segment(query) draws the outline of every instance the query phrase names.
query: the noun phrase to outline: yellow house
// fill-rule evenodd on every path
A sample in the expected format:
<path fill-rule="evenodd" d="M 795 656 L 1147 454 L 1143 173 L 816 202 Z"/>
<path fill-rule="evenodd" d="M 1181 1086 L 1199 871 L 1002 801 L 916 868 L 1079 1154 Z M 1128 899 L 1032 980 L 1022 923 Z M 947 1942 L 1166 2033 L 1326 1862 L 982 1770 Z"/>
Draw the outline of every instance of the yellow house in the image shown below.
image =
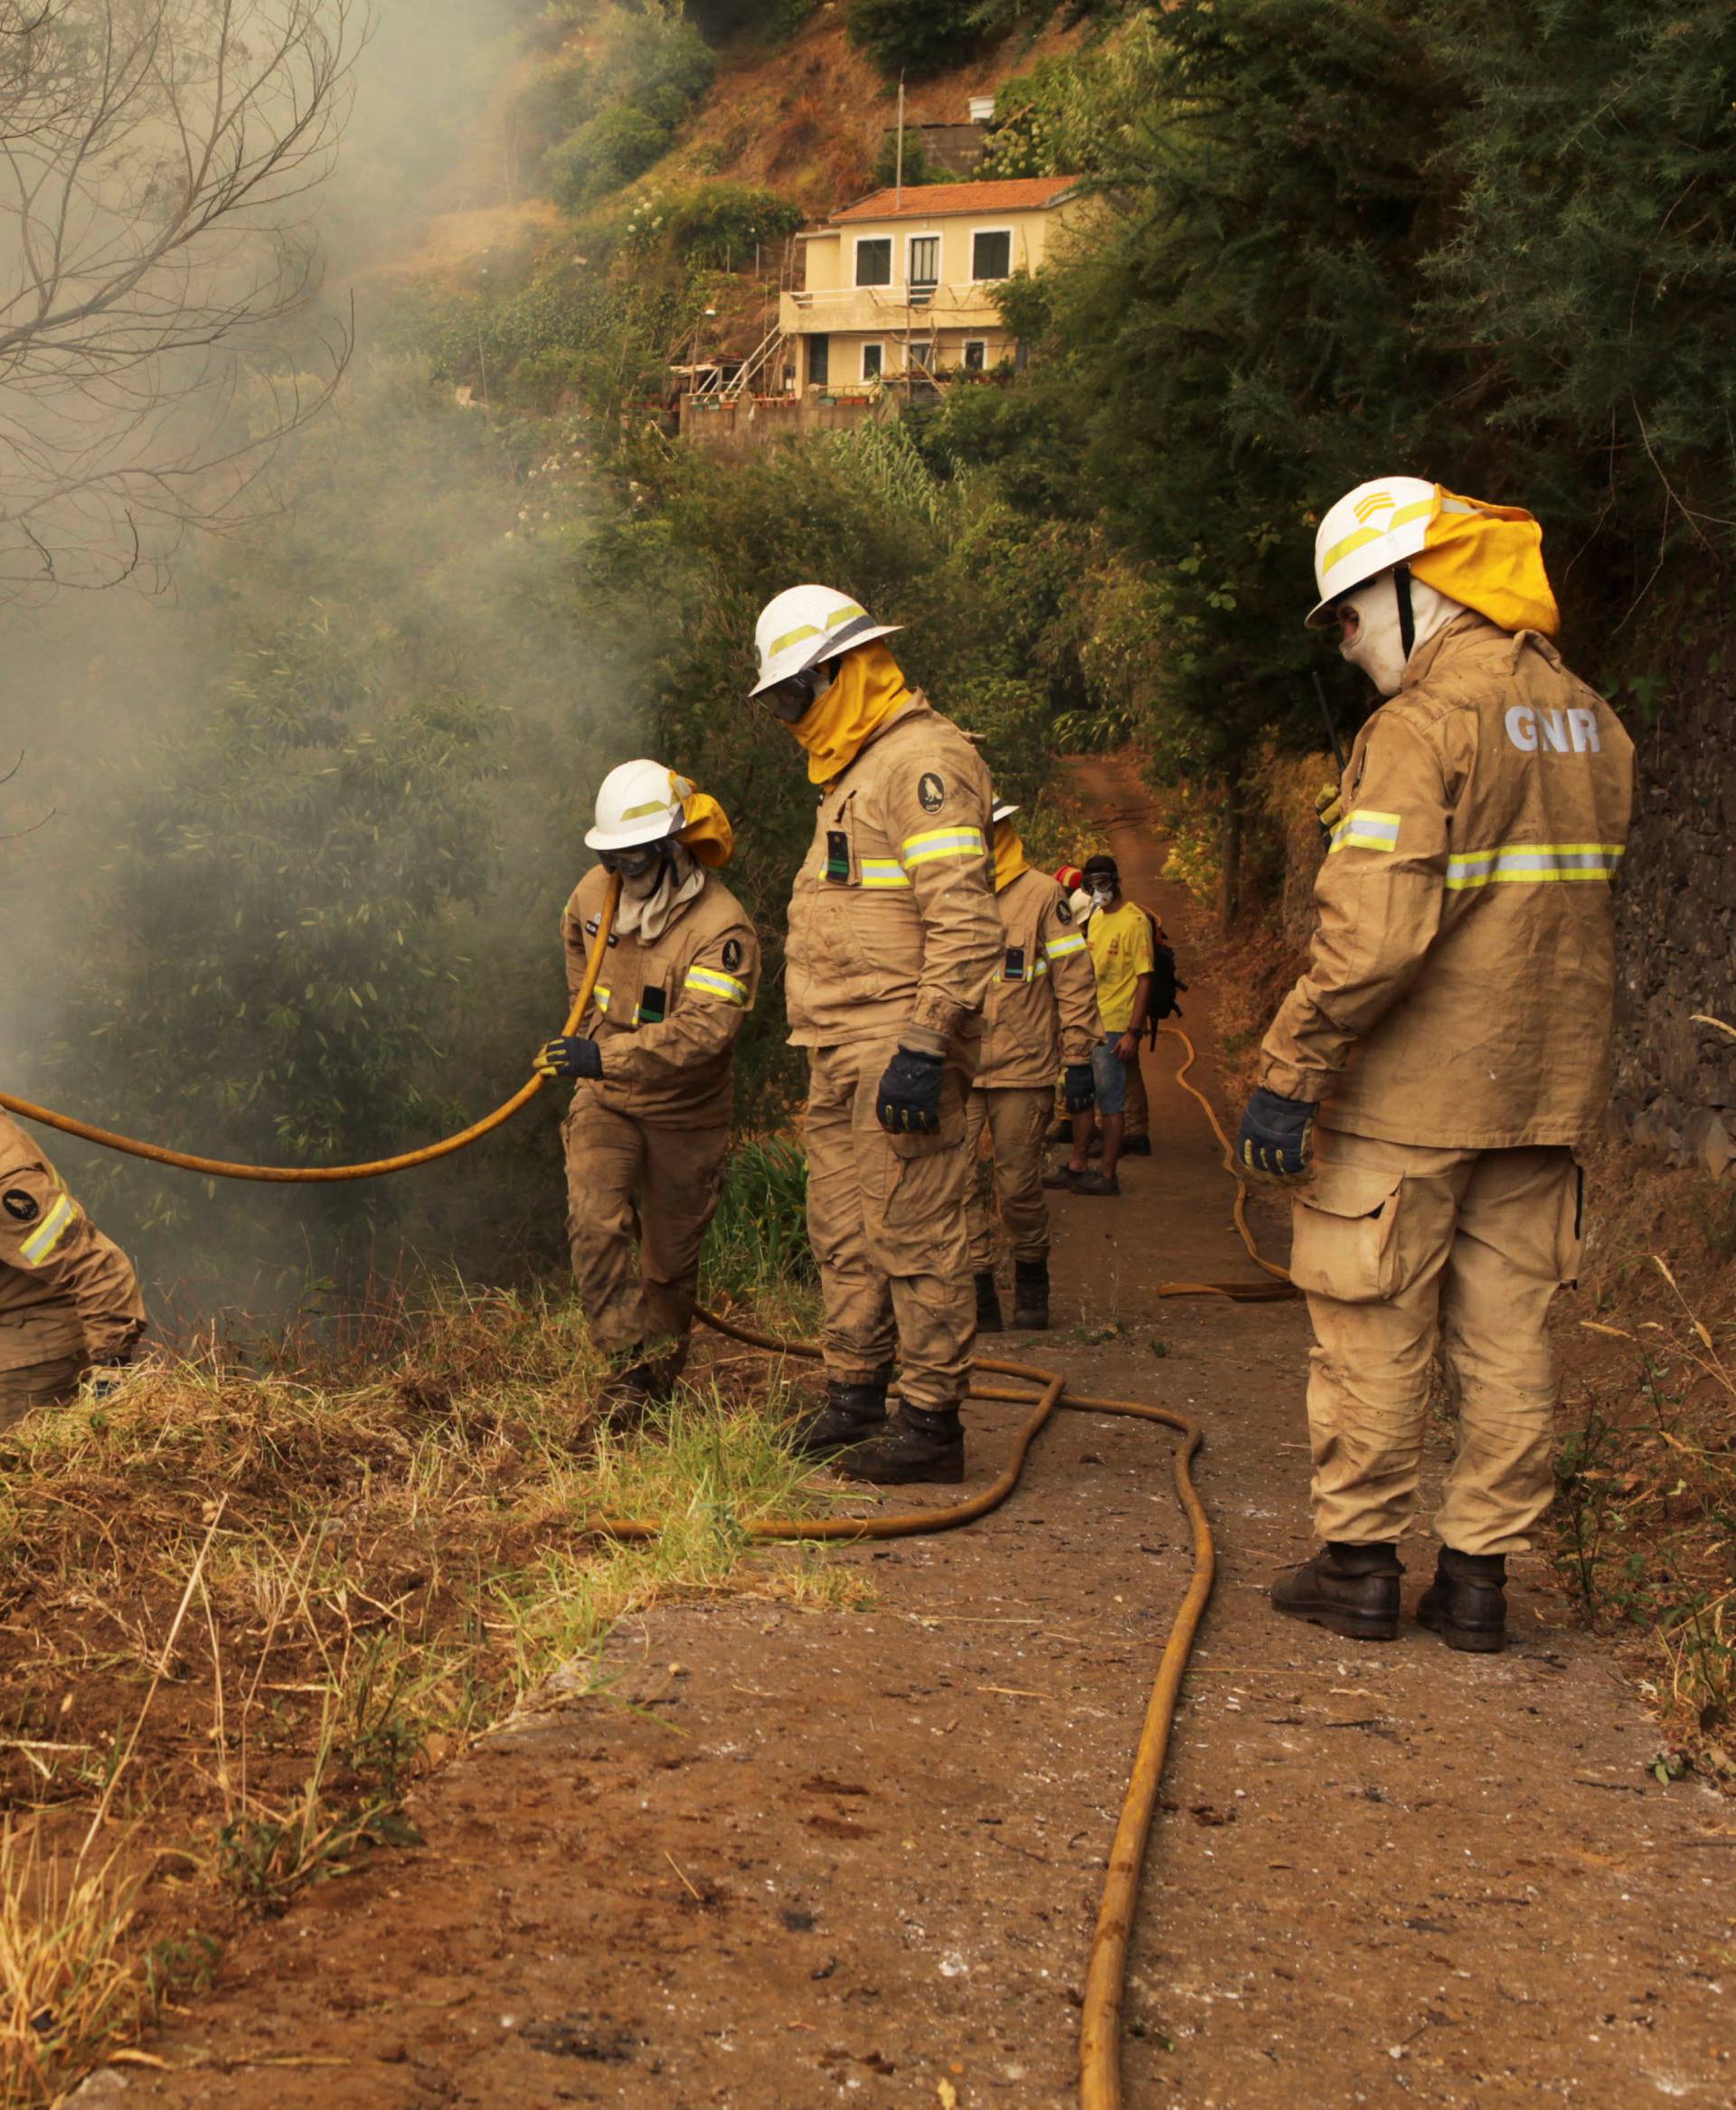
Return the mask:
<path fill-rule="evenodd" d="M 1039 270 L 1061 229 L 1074 223 L 1084 204 L 1077 178 L 1041 178 L 935 184 L 882 190 L 835 214 L 821 228 L 797 237 L 805 259 L 804 287 L 781 295 L 779 325 L 794 354 L 796 394 L 857 394 L 892 381 L 987 370 L 1018 355 L 1018 346 L 995 306 L 995 291 L 1010 276 Z"/>

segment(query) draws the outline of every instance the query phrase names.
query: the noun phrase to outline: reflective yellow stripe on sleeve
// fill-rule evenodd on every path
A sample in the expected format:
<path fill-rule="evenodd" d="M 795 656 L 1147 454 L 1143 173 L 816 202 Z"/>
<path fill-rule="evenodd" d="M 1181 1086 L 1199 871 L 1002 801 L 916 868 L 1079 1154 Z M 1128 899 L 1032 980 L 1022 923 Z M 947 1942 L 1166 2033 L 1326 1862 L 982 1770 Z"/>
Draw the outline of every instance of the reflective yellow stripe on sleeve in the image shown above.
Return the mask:
<path fill-rule="evenodd" d="M 900 849 L 901 861 L 907 871 L 917 865 L 949 857 L 987 857 L 986 846 L 983 834 L 978 829 L 964 827 L 928 831 L 905 839 Z"/>
<path fill-rule="evenodd" d="M 1602 843 L 1536 843 L 1503 845 L 1485 851 L 1449 856 L 1445 883 L 1449 890 L 1462 890 L 1498 883 L 1542 883 L 1572 881 L 1609 881 L 1625 853 L 1625 845 Z"/>
<path fill-rule="evenodd" d="M 1046 941 L 1043 949 L 1050 960 L 1055 960 L 1072 954 L 1084 952 L 1088 949 L 1084 937 L 1076 931 L 1058 938 Z"/>
<path fill-rule="evenodd" d="M 695 964 L 687 972 L 684 982 L 685 987 L 718 997 L 728 1003 L 745 1008 L 748 1001 L 747 984 L 732 975 Z"/>
<path fill-rule="evenodd" d="M 1355 847 L 1391 852 L 1397 848 L 1401 827 L 1401 815 L 1364 809 L 1354 810 L 1331 834 L 1328 854 L 1335 853 L 1345 848 Z"/>
<path fill-rule="evenodd" d="M 63 1192 L 58 1197 L 47 1214 L 22 1244 L 21 1256 L 25 1265 L 33 1268 L 41 1266 L 49 1258 L 79 1216 L 78 1205 Z"/>
<path fill-rule="evenodd" d="M 893 858 L 877 858 L 863 856 L 860 861 L 861 885 L 865 889 L 892 890 L 910 888 L 911 882 L 901 864 Z"/>

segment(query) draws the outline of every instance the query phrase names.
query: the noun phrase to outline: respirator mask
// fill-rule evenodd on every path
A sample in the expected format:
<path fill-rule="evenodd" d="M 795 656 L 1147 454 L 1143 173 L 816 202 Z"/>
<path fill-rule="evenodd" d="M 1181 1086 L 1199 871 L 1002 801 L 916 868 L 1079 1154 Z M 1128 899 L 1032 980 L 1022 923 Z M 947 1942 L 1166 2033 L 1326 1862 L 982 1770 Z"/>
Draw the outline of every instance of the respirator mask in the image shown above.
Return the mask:
<path fill-rule="evenodd" d="M 775 717 L 786 724 L 794 724 L 806 716 L 816 702 L 830 688 L 835 676 L 835 663 L 816 664 L 763 691 L 756 699 Z"/>
<path fill-rule="evenodd" d="M 1107 909 L 1112 902 L 1118 889 L 1118 868 L 1108 859 L 1088 864 L 1083 876 L 1083 882 L 1091 898 L 1095 909 Z"/>

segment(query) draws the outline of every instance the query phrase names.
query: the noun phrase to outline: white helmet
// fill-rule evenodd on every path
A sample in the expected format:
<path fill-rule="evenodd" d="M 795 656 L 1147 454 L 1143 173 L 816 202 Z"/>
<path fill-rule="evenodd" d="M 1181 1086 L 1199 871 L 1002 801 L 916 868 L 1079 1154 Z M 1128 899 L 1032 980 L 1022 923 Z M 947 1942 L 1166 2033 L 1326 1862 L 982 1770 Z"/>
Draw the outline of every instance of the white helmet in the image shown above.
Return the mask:
<path fill-rule="evenodd" d="M 693 787 L 659 762 L 642 758 L 624 763 L 610 771 L 600 785 L 596 797 L 594 824 L 583 837 L 587 847 L 599 852 L 617 851 L 646 845 L 666 839 L 684 825 L 684 799 Z"/>
<path fill-rule="evenodd" d="M 902 626 L 877 625 L 858 602 L 831 589 L 807 583 L 784 590 L 762 609 L 755 629 L 760 678 L 750 693 L 757 696 L 769 687 L 866 643 L 893 633 Z"/>
<path fill-rule="evenodd" d="M 1313 630 L 1331 627 L 1335 606 L 1350 593 L 1386 570 L 1420 554 L 1428 544 L 1429 526 L 1440 505 L 1437 485 L 1413 476 L 1401 476 L 1360 484 L 1327 511 L 1316 532 L 1315 564 L 1320 599 L 1306 620 Z"/>
<path fill-rule="evenodd" d="M 997 800 L 993 806 L 991 814 L 991 824 L 996 824 L 1003 820 L 1011 818 L 1022 810 L 1018 805 L 1002 800 Z"/>

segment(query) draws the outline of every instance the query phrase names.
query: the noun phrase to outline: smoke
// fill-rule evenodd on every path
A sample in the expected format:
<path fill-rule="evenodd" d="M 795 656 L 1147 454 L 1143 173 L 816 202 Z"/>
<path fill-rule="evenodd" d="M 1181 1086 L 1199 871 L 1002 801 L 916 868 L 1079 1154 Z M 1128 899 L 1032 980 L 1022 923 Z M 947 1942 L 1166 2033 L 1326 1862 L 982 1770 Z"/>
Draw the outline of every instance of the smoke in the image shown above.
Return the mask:
<path fill-rule="evenodd" d="M 333 400 L 273 453 L 246 528 L 187 540 L 160 592 L 127 586 L 0 605 L 0 871 L 5 874 L 0 1070 L 9 1088 L 108 1126 L 212 1154 L 320 1160 L 416 1144 L 482 1111 L 513 1090 L 563 1009 L 557 913 L 587 860 L 579 838 L 590 787 L 611 763 L 640 750 L 645 660 L 625 623 L 606 642 L 588 634 L 572 582 L 599 495 L 578 421 L 502 426 L 461 406 L 404 328 L 405 293 L 460 306 L 493 258 L 520 256 L 537 228 L 504 121 L 524 60 L 513 0 L 374 0 L 372 33 L 354 59 L 353 105 L 312 215 L 325 271 L 318 298 L 276 320 L 263 366 L 275 388 L 313 372 L 335 325 L 354 344 Z M 552 1113 L 541 1106 L 496 1143 L 442 1170 L 360 1190 L 215 1188 L 44 1135 L 48 1149 L 99 1221 L 140 1259 L 157 1305 L 285 1307 L 315 1283 L 420 1252 L 496 1277 L 558 1255 L 564 1203 Z M 259 381 L 237 386 L 235 418 L 269 417 Z"/>

